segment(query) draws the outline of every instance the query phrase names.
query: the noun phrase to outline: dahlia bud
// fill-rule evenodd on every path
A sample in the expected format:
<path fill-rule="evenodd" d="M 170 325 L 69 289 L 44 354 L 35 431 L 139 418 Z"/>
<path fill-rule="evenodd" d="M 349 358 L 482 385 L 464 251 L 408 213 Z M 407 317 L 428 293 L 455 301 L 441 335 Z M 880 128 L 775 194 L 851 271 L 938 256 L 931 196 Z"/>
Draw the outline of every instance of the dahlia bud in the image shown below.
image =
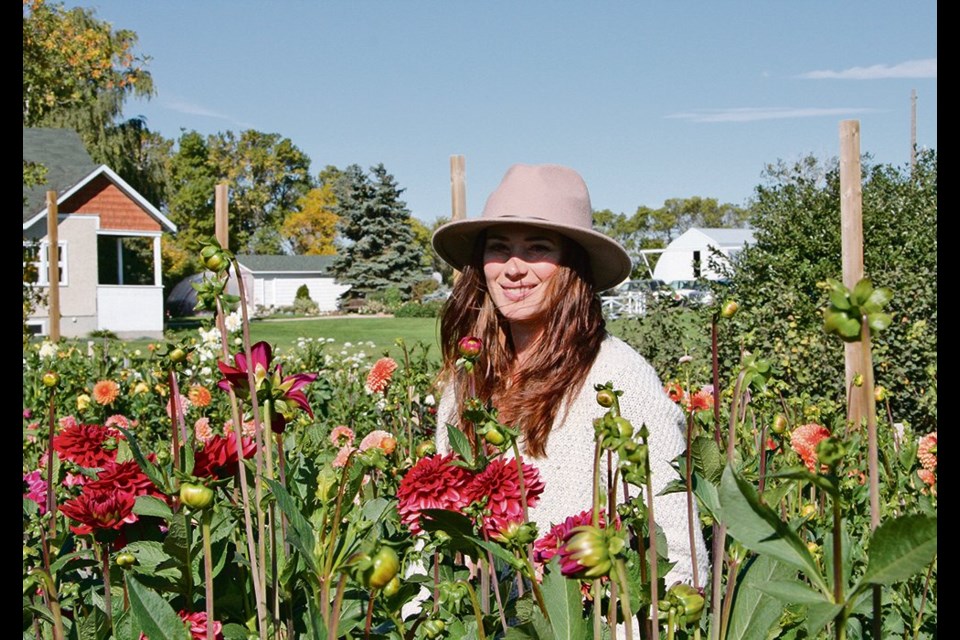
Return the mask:
<path fill-rule="evenodd" d="M 622 551 L 626 544 L 624 539 L 609 529 L 588 525 L 575 527 L 559 551 L 561 571 L 565 577 L 585 579 L 597 578 L 608 575 L 613 565 L 613 558 Z"/>
<path fill-rule="evenodd" d="M 482 341 L 479 338 L 471 336 L 462 337 L 458 344 L 459 353 L 463 358 L 470 359 L 474 359 L 478 357 L 482 351 L 483 345 Z"/>
<path fill-rule="evenodd" d="M 852 382 L 855 387 L 860 387 L 863 385 L 864 379 L 863 374 L 859 373 L 857 373 L 854 377 Z"/>
<path fill-rule="evenodd" d="M 436 447 L 435 443 L 431 440 L 425 440 L 418 445 L 416 449 L 416 454 L 417 458 L 421 458 L 428 455 L 432 455 L 436 453 Z"/>
<path fill-rule="evenodd" d="M 788 425 L 788 421 L 785 415 L 781 414 L 777 414 L 775 417 L 771 427 L 772 431 L 777 434 L 783 434 L 786 430 Z"/>
<path fill-rule="evenodd" d="M 874 390 L 874 394 L 876 402 L 880 403 L 885 401 L 888 398 L 889 394 L 888 390 L 884 386 L 877 385 Z"/>
<path fill-rule="evenodd" d="M 60 380 L 60 375 L 53 371 L 48 371 L 43 374 L 42 379 L 44 386 L 51 388 L 57 385 Z"/>
<path fill-rule="evenodd" d="M 737 302 L 733 300 L 728 300 L 722 305 L 720 314 L 723 318 L 727 319 L 731 318 L 735 315 L 739 308 L 739 306 Z"/>
<path fill-rule="evenodd" d="M 602 407 L 609 408 L 613 406 L 616 398 L 615 394 L 610 389 L 602 388 L 598 390 L 596 398 L 597 403 Z"/>
<path fill-rule="evenodd" d="M 704 607 L 705 602 L 702 592 L 690 585 L 681 583 L 673 586 L 667 591 L 667 601 L 675 605 L 678 611 L 686 623 L 695 622 L 699 620 Z"/>

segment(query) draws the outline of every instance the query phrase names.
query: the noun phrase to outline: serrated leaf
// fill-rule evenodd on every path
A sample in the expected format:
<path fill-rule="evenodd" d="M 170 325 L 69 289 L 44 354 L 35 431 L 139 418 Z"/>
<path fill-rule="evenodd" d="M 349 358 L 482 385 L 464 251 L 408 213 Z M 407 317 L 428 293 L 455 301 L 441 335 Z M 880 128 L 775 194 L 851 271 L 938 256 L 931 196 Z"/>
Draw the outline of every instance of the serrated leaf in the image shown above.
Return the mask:
<path fill-rule="evenodd" d="M 861 580 L 861 585 L 871 584 L 888 585 L 904 580 L 923 570 L 933 559 L 937 552 L 937 518 L 925 515 L 911 514 L 884 522 L 874 531 L 869 544 L 869 559 L 866 571 Z"/>
<path fill-rule="evenodd" d="M 312 527 L 297 507 L 293 499 L 282 484 L 268 478 L 263 478 L 273 494 L 281 511 L 285 514 L 290 525 L 287 531 L 287 538 L 292 545 L 300 551 L 309 568 L 313 573 L 317 573 L 318 567 L 314 556 L 315 538 Z"/>
<path fill-rule="evenodd" d="M 779 619 L 783 608 L 783 604 L 773 597 L 762 592 L 760 587 L 772 580 L 785 580 L 795 576 L 797 571 L 769 556 L 755 556 L 748 561 L 739 576 L 736 595 L 728 627 L 727 640 L 766 640 L 769 631 Z"/>
<path fill-rule="evenodd" d="M 560 572 L 558 556 L 554 556 L 551 560 L 541 586 L 544 599 L 555 638 L 559 640 L 590 640 L 593 636 L 591 627 L 583 617 L 583 604 L 579 581 L 565 578 Z"/>
<path fill-rule="evenodd" d="M 157 471 L 157 467 L 153 464 L 146 460 L 133 433 L 123 427 L 117 426 L 116 428 L 125 436 L 131 452 L 139 467 L 151 481 L 157 489 L 164 493 L 169 493 L 168 489 L 165 485 L 163 479 Z"/>
<path fill-rule="evenodd" d="M 185 624 L 168 602 L 157 593 L 141 584 L 138 580 L 131 576 L 127 576 L 127 585 L 131 608 L 135 619 L 135 626 L 149 637 L 154 638 L 162 638 L 170 640 L 190 640 L 190 635 Z"/>
<path fill-rule="evenodd" d="M 768 507 L 760 503 L 753 486 L 741 479 L 729 464 L 724 471 L 719 492 L 723 521 L 727 525 L 729 534 L 746 547 L 761 554 L 768 554 L 790 566 L 800 569 L 823 593 L 829 593 L 827 585 L 809 551 L 799 536 Z"/>
<path fill-rule="evenodd" d="M 154 496 L 142 495 L 137 497 L 135 504 L 133 508 L 133 513 L 142 516 L 153 516 L 162 518 L 169 521 L 174 515 L 167 503 Z"/>
<path fill-rule="evenodd" d="M 141 568 L 153 568 L 160 564 L 172 560 L 171 556 L 165 552 L 161 543 L 156 541 L 136 541 L 126 545 L 123 550 L 132 553 L 137 558 L 138 564 Z"/>
<path fill-rule="evenodd" d="M 76 552 L 70 553 L 59 558 L 50 566 L 50 572 L 55 575 L 67 564 L 76 559 L 85 559 L 89 562 L 78 563 L 71 566 L 71 570 L 76 570 L 91 563 L 97 564 L 96 560 L 93 556 L 92 550 L 82 550 Z"/>
<path fill-rule="evenodd" d="M 706 480 L 694 471 L 693 482 L 693 487 L 694 495 L 699 499 L 701 506 L 701 513 L 707 512 L 715 521 L 721 521 L 721 509 L 717 487 L 714 483 Z"/>
<path fill-rule="evenodd" d="M 472 447 L 468 438 L 461 430 L 453 425 L 448 424 L 447 427 L 448 440 L 452 450 L 470 466 L 472 467 L 475 462 Z"/>
<path fill-rule="evenodd" d="M 704 478 L 713 483 L 719 483 L 725 463 L 724 458 L 714 438 L 702 435 L 694 439 L 691 445 L 691 455 L 694 462 L 694 469 L 702 472 Z"/>

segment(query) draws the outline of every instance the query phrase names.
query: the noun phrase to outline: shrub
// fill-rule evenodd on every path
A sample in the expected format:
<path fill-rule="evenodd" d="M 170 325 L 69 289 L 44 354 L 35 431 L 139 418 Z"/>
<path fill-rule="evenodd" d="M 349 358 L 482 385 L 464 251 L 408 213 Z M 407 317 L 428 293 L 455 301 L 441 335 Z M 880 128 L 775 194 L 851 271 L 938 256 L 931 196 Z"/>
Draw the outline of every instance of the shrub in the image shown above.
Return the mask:
<path fill-rule="evenodd" d="M 308 287 L 306 284 L 301 284 L 298 288 L 295 295 L 295 300 L 311 300 L 310 295 Z"/>
<path fill-rule="evenodd" d="M 317 304 L 308 297 L 304 298 L 299 297 L 299 291 L 298 296 L 294 301 L 293 308 L 294 313 L 298 315 L 317 315 L 319 312 L 319 308 Z"/>
<path fill-rule="evenodd" d="M 438 317 L 443 304 L 441 301 L 434 300 L 423 303 L 417 302 L 407 302 L 398 307 L 394 313 L 395 317 L 413 318 L 434 317 Z"/>

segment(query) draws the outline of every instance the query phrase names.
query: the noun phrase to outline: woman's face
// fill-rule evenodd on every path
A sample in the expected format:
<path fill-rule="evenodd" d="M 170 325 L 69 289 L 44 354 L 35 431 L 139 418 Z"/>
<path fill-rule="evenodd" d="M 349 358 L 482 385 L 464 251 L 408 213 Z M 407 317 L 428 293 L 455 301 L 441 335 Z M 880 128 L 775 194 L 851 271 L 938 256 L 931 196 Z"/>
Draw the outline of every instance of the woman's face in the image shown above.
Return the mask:
<path fill-rule="evenodd" d="M 556 273 L 562 256 L 563 240 L 561 235 L 555 232 L 521 224 L 505 224 L 492 227 L 487 231 L 483 254 L 484 273 L 489 294 L 496 308 L 511 323 L 536 323 L 542 320 L 542 313 L 547 303 L 547 283 Z"/>

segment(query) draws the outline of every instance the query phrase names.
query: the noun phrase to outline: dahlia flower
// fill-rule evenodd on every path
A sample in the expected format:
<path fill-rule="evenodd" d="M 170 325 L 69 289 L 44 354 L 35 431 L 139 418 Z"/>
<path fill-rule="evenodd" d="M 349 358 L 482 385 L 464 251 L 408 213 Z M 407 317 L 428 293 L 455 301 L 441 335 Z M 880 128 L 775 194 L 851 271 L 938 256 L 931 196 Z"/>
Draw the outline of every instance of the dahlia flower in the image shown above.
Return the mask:
<path fill-rule="evenodd" d="M 543 536 L 534 543 L 534 560 L 539 563 L 546 564 L 558 553 L 563 546 L 564 542 L 574 528 L 592 523 L 592 509 L 587 509 L 577 514 L 566 518 L 563 522 L 556 524 Z M 605 517 L 604 512 L 600 510 L 598 519 L 600 527 L 605 525 Z"/>
<path fill-rule="evenodd" d="M 816 472 L 817 460 L 816 448 L 819 442 L 830 436 L 830 432 L 824 427 L 815 423 L 809 423 L 798 427 L 791 433 L 791 447 L 801 458 L 809 471 Z"/>
<path fill-rule="evenodd" d="M 119 386 L 114 380 L 100 380 L 94 385 L 93 392 L 93 397 L 96 402 L 101 405 L 110 405 L 116 400 L 119 395 Z"/>
<path fill-rule="evenodd" d="M 375 362 L 368 375 L 366 381 L 366 389 L 372 393 L 381 393 L 385 391 L 391 380 L 392 376 L 398 365 L 392 358 L 384 357 Z"/>
<path fill-rule="evenodd" d="M 473 478 L 467 490 L 472 502 L 487 498 L 481 529 L 489 535 L 493 535 L 504 529 L 511 523 L 524 521 L 524 516 L 517 470 L 517 462 L 514 457 L 507 461 L 502 457 L 494 460 L 482 471 Z M 544 485 L 535 466 L 523 463 L 522 467 L 528 507 L 535 507 L 544 489 Z"/>
<path fill-rule="evenodd" d="M 473 475 L 467 469 L 450 464 L 456 455 L 452 452 L 445 455 L 426 456 L 419 459 L 403 478 L 397 491 L 398 510 L 401 521 L 408 525 L 413 533 L 419 533 L 422 529 L 420 523 L 420 513 L 426 509 L 445 509 L 459 512 L 471 502 L 469 489 Z"/>
<path fill-rule="evenodd" d="M 223 640 L 222 623 L 218 621 L 213 621 L 212 625 L 208 625 L 206 612 L 201 611 L 199 612 L 189 613 L 185 610 L 181 610 L 178 614 L 181 619 L 186 623 L 189 628 L 192 640 L 206 640 L 208 626 L 212 626 L 215 640 Z M 141 632 L 138 640 L 148 640 L 148 636 Z"/>
<path fill-rule="evenodd" d="M 237 448 L 237 435 L 232 432 L 224 436 L 214 435 L 204 446 L 195 453 L 195 465 L 192 474 L 198 477 L 214 477 L 220 479 L 230 478 L 237 473 L 239 466 L 239 460 Z M 251 438 L 241 437 L 242 454 L 245 459 L 253 456 L 256 449 L 255 444 Z"/>
<path fill-rule="evenodd" d="M 209 418 L 204 416 L 196 420 L 194 424 L 194 428 L 195 438 L 202 443 L 208 443 L 212 438 L 214 434 L 210 426 L 210 422 Z"/>
<path fill-rule="evenodd" d="M 202 408 L 209 406 L 212 400 L 211 392 L 204 386 L 200 385 L 192 385 L 188 393 L 188 398 L 193 405 Z"/>
<path fill-rule="evenodd" d="M 115 429 L 96 425 L 81 425 L 77 424 L 66 428 L 53 439 L 53 447 L 62 459 L 71 461 L 83 467 L 102 467 L 108 462 L 115 460 L 116 456 L 115 441 L 122 438 L 122 434 Z"/>
<path fill-rule="evenodd" d="M 28 491 L 22 495 L 23 497 L 31 500 L 38 504 L 40 515 L 46 514 L 46 505 L 47 497 L 46 482 L 42 474 L 38 469 L 29 473 L 23 475 L 23 481 Z"/>
<path fill-rule="evenodd" d="M 354 432 L 348 427 L 343 425 L 335 426 L 328 437 L 333 445 L 338 447 L 352 444 L 355 438 Z"/>
<path fill-rule="evenodd" d="M 136 498 L 132 493 L 128 493 L 109 490 L 89 491 L 85 489 L 79 496 L 60 505 L 59 510 L 73 520 L 79 523 L 77 526 L 71 525 L 70 530 L 79 535 L 84 535 L 100 530 L 120 530 L 124 525 L 137 521 L 137 516 L 132 513 Z"/>
<path fill-rule="evenodd" d="M 670 381 L 664 388 L 669 398 L 674 402 L 679 404 L 685 399 L 685 393 L 679 382 L 675 381 Z"/>
<path fill-rule="evenodd" d="M 362 452 L 372 448 L 378 448 L 388 455 L 392 453 L 395 449 L 397 444 L 396 438 L 390 433 L 382 430 L 375 430 L 364 437 L 359 446 L 359 451 Z"/>

